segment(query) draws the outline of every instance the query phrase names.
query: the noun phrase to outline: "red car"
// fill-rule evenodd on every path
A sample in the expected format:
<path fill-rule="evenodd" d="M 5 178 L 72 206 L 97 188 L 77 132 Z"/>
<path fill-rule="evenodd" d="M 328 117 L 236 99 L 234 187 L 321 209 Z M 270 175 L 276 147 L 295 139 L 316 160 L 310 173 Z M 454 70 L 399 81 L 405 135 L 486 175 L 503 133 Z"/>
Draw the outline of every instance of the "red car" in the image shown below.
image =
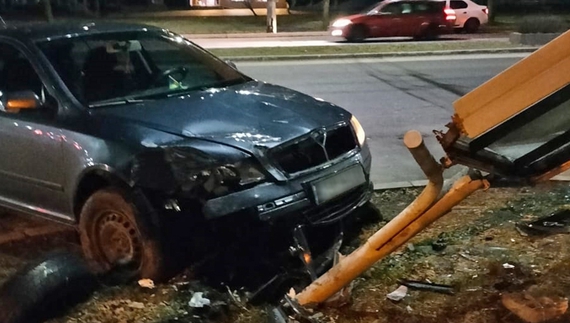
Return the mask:
<path fill-rule="evenodd" d="M 331 35 L 343 37 L 349 41 L 361 41 L 367 38 L 386 37 L 413 37 L 417 39 L 430 39 L 435 38 L 441 34 L 453 32 L 454 23 L 457 18 L 454 10 L 446 7 L 446 1 L 430 0 L 385 0 L 371 9 L 363 13 L 341 18 L 334 21 L 330 28 Z"/>

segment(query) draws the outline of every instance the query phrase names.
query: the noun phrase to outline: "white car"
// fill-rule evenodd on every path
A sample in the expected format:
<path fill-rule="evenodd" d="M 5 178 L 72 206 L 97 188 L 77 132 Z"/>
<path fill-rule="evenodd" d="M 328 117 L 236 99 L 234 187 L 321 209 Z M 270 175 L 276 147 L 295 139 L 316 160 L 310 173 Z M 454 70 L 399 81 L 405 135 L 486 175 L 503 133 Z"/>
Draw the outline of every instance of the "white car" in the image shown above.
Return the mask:
<path fill-rule="evenodd" d="M 473 33 L 477 31 L 481 25 L 487 24 L 488 20 L 488 10 L 487 6 L 478 5 L 478 4 L 470 0 L 447 0 L 447 7 L 454 10 L 457 18 L 454 27 L 457 29 L 462 29 L 469 33 Z"/>

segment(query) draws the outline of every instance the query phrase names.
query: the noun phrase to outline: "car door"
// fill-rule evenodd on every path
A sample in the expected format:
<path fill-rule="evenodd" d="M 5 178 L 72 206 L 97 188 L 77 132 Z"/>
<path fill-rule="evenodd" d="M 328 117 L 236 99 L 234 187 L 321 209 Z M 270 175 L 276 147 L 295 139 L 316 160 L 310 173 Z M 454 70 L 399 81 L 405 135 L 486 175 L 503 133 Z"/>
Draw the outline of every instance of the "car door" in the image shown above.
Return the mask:
<path fill-rule="evenodd" d="M 368 25 L 371 37 L 390 37 L 399 36 L 403 24 L 402 15 L 402 6 L 400 2 L 396 3 L 389 3 L 383 7 L 375 14 L 370 17 Z"/>
<path fill-rule="evenodd" d="M 24 48 L 17 43 L 0 41 L 0 86 L 1 98 L 5 103 L 8 98 L 24 91 L 33 91 L 42 103 L 41 107 L 37 109 L 21 109 L 17 111 L 0 111 L 0 203 L 9 206 L 29 210 L 55 214 L 63 210 L 64 204 L 63 189 L 64 177 L 62 167 L 62 137 L 58 128 L 54 126 L 57 103 L 49 93 L 38 73 L 38 68 L 29 59 L 30 55 L 24 52 Z"/>
<path fill-rule="evenodd" d="M 401 11 L 399 25 L 397 32 L 398 36 L 414 36 L 419 25 L 421 25 L 421 16 L 416 9 L 414 11 L 414 2 L 401 2 Z"/>
<path fill-rule="evenodd" d="M 469 17 L 468 5 L 465 1 L 459 0 L 451 0 L 450 3 L 450 8 L 454 10 L 457 18 L 455 22 L 455 27 L 459 27 L 464 25 L 465 21 L 470 18 Z"/>

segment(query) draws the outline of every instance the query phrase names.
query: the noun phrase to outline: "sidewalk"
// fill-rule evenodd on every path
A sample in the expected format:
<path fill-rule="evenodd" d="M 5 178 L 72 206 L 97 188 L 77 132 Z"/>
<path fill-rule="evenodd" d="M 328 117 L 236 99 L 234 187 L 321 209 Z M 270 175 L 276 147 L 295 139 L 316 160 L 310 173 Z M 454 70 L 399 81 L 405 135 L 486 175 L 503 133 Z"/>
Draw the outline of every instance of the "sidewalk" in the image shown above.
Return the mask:
<path fill-rule="evenodd" d="M 229 39 L 262 38 L 286 38 L 319 37 L 325 37 L 329 36 L 328 31 L 308 31 L 306 32 L 289 32 L 267 33 L 262 32 L 250 33 L 238 33 L 216 34 L 183 34 L 184 37 L 191 39 L 218 39 L 225 38 Z"/>

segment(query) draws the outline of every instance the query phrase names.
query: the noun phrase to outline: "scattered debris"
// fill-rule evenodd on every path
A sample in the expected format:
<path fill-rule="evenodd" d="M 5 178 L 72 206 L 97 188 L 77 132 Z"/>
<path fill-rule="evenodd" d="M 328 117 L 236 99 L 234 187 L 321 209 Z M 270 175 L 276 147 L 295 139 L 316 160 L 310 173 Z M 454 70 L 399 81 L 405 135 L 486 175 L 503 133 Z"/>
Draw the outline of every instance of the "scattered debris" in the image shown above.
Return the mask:
<path fill-rule="evenodd" d="M 209 306 L 211 301 L 207 298 L 203 297 L 203 292 L 194 292 L 188 304 L 191 307 L 197 308 L 201 308 L 205 306 Z"/>
<path fill-rule="evenodd" d="M 413 312 L 413 308 L 412 310 L 411 306 L 408 305 L 406 308 L 406 310 L 408 313 L 412 313 Z"/>
<path fill-rule="evenodd" d="M 294 288 L 290 288 L 289 292 L 287 293 L 287 297 L 288 295 L 291 299 L 295 299 L 296 295 L 296 290 L 295 292 Z"/>
<path fill-rule="evenodd" d="M 127 304 L 127 306 L 132 308 L 139 309 L 144 309 L 145 307 L 146 306 L 142 303 L 140 302 L 129 301 Z"/>
<path fill-rule="evenodd" d="M 351 296 L 352 294 L 352 290 L 354 286 L 354 281 L 353 281 L 330 297 L 323 303 L 328 307 L 341 307 L 350 303 Z M 333 265 L 335 265 L 341 260 L 346 257 L 340 253 L 337 252 L 336 256 L 333 260 Z M 410 244 L 412 247 L 413 249 L 413 244 Z"/>
<path fill-rule="evenodd" d="M 525 291 L 524 293 L 511 293 L 503 294 L 501 298 L 503 305 L 509 310 L 526 322 L 531 323 L 536 323 L 543 322 L 554 319 L 564 314 L 568 308 L 568 299 L 565 298 L 557 300 L 547 297 L 534 297 Z"/>
<path fill-rule="evenodd" d="M 443 231 L 440 235 L 439 233 L 438 239 L 431 244 L 433 250 L 437 252 L 443 251 L 447 246 L 447 242 L 445 238 Z"/>
<path fill-rule="evenodd" d="M 452 286 L 448 285 L 435 284 L 430 282 L 425 282 L 406 280 L 401 280 L 399 283 L 402 285 L 407 287 L 411 289 L 427 291 L 452 295 L 454 294 L 454 290 Z"/>
<path fill-rule="evenodd" d="M 143 288 L 152 289 L 153 289 L 156 287 L 153 281 L 154 280 L 148 279 L 140 279 L 138 282 L 139 286 Z"/>
<path fill-rule="evenodd" d="M 519 232 L 523 232 L 529 235 L 545 235 L 549 234 L 570 233 L 570 209 L 563 209 L 555 212 L 545 217 L 539 219 L 535 221 L 527 223 L 520 223 L 516 224 L 517 229 Z"/>
<path fill-rule="evenodd" d="M 324 302 L 324 305 L 328 307 L 341 307 L 350 303 L 352 291 L 354 285 L 354 281 L 353 281 L 332 296 Z"/>
<path fill-rule="evenodd" d="M 516 267 L 513 265 L 508 263 L 504 263 L 502 266 L 504 267 L 502 268 L 509 269 L 513 269 Z"/>
<path fill-rule="evenodd" d="M 387 298 L 393 301 L 399 301 L 403 299 L 407 294 L 409 288 L 403 285 L 402 285 L 397 288 L 397 289 L 390 293 L 386 295 Z"/>
<path fill-rule="evenodd" d="M 286 323 L 288 322 L 288 318 L 287 316 L 281 307 L 274 307 L 268 310 L 268 317 L 267 322 L 270 323 Z"/>
<path fill-rule="evenodd" d="M 225 286 L 226 288 L 230 297 L 230 298 L 234 304 L 235 305 L 243 310 L 247 312 L 249 312 L 249 311 L 243 303 L 237 291 L 232 291 L 230 287 L 226 285 Z M 294 292 L 294 291 L 292 288 L 291 290 Z"/>
<path fill-rule="evenodd" d="M 476 263 L 478 263 L 478 260 L 471 256 L 466 253 L 468 252 L 460 252 L 459 255 L 464 258 L 468 260 L 472 261 Z"/>
<path fill-rule="evenodd" d="M 515 225 L 515 229 L 519 232 L 520 235 L 524 237 L 528 237 L 530 235 L 522 229 L 521 229 L 519 225 Z"/>
<path fill-rule="evenodd" d="M 280 301 L 278 306 L 272 307 L 268 309 L 268 323 L 319 323 L 321 318 L 324 318 L 324 314 L 319 312 L 314 313 L 312 309 L 308 309 L 300 305 L 293 299 L 286 295 L 280 300 Z"/>
<path fill-rule="evenodd" d="M 309 317 L 312 318 L 310 319 L 317 320 L 322 319 L 324 316 L 325 315 L 321 312 L 318 312 Z"/>

